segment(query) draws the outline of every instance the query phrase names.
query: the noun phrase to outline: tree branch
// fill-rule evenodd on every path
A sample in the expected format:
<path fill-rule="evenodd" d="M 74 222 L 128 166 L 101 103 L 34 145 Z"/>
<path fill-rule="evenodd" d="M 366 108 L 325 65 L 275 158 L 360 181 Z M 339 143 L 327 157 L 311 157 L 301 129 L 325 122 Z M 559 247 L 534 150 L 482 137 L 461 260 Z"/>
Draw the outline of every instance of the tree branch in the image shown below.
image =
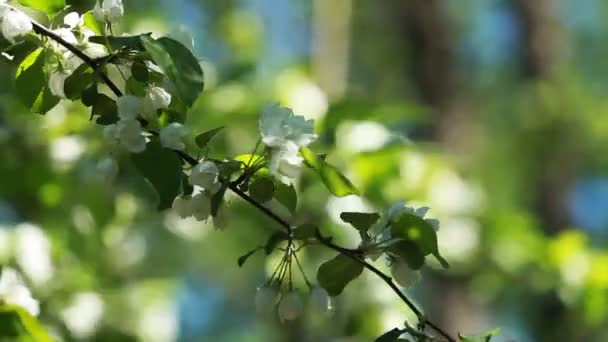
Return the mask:
<path fill-rule="evenodd" d="M 445 338 L 448 342 L 457 342 L 449 334 L 424 317 L 422 313 L 414 304 L 399 288 L 392 280 L 392 278 L 371 264 L 367 262 L 360 256 L 356 254 L 356 250 L 349 249 L 333 244 L 329 240 L 319 236 L 318 239 L 321 244 L 328 248 L 345 255 L 360 264 L 383 280 L 416 315 L 421 323 L 432 328 Z M 100 65 L 79 49 L 62 38 L 50 30 L 32 20 L 34 31 L 38 34 L 48 37 L 64 47 L 82 60 L 92 68 L 99 76 L 104 83 L 112 90 L 115 95 L 119 97 L 123 95 L 121 91 L 117 87 L 100 68 Z M 226 182 L 228 189 L 253 206 L 284 228 L 288 233 L 292 233 L 292 227 L 289 223 L 238 188 L 237 184 Z M 182 151 L 174 150 L 177 155 L 189 165 L 194 166 L 198 164 L 197 159 Z"/>

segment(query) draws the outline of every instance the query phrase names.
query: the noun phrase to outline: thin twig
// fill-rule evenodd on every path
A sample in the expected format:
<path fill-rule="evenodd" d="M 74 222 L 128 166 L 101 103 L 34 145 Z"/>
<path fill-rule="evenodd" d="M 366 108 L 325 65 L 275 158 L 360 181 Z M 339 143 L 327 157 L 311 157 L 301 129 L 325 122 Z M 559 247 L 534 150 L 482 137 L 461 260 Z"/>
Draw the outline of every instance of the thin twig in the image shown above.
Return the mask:
<path fill-rule="evenodd" d="M 319 238 L 320 243 L 328 248 L 343 254 L 360 264 L 383 280 L 399 297 L 418 317 L 424 324 L 429 326 L 439 333 L 449 342 L 457 342 L 449 334 L 424 317 L 422 313 L 413 303 L 397 286 L 390 277 L 366 261 L 358 254 L 358 250 L 347 249 L 336 245 L 332 243 L 327 239 Z M 112 91 L 115 95 L 119 97 L 123 95 L 121 91 L 117 87 L 100 68 L 99 64 L 75 46 L 71 44 L 52 31 L 34 21 L 31 22 L 36 33 L 49 38 L 61 45 L 78 57 L 95 71 L 101 79 Z M 232 184 L 228 182 L 227 187 L 233 192 L 250 204 L 255 207 L 280 225 L 289 233 L 291 239 L 292 226 L 285 220 L 261 204 L 239 189 L 236 184 Z M 183 160 L 192 166 L 198 165 L 197 159 L 182 151 L 175 150 L 174 152 Z"/>

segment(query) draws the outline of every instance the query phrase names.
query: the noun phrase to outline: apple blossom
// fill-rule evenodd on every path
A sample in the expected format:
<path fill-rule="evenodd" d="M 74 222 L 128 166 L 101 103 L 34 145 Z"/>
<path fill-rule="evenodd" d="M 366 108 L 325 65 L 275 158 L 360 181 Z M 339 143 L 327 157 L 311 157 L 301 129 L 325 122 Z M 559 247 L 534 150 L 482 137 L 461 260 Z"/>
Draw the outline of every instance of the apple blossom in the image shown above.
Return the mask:
<path fill-rule="evenodd" d="M 39 302 L 33 298 L 29 289 L 25 285 L 16 270 L 9 267 L 5 267 L 1 269 L 0 282 L 0 303 L 4 302 L 22 307 L 28 311 L 31 315 L 36 316 L 39 314 Z"/>
<path fill-rule="evenodd" d="M 15 43 L 15 39 L 24 35 L 32 31 L 33 27 L 31 20 L 27 15 L 22 12 L 17 10 L 11 9 L 7 6 L 3 4 L 0 4 L 1 10 L 0 12 L 1 16 L 0 20 L 2 21 L 1 26 L 2 35 L 9 41 L 12 43 Z"/>
<path fill-rule="evenodd" d="M 301 299 L 297 292 L 291 291 L 283 296 L 279 304 L 278 309 L 278 313 L 281 321 L 290 321 L 294 320 L 300 316 L 303 310 L 303 304 Z"/>
<path fill-rule="evenodd" d="M 207 160 L 203 160 L 192 169 L 190 174 L 189 179 L 190 184 L 194 185 L 199 186 L 209 192 L 214 193 L 219 189 L 219 183 L 218 179 L 219 171 L 215 163 Z"/>
<path fill-rule="evenodd" d="M 101 6 L 98 0 L 93 10 L 94 15 L 99 21 L 112 23 L 116 21 L 121 18 L 124 13 L 124 9 L 122 0 L 103 0 Z"/>

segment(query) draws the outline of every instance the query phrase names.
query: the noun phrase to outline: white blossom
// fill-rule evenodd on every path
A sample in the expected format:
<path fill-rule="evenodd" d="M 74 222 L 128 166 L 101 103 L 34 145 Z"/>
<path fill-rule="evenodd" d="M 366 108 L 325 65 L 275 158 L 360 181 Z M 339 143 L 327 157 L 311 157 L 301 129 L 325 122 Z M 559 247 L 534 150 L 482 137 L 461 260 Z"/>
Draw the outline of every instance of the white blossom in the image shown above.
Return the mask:
<path fill-rule="evenodd" d="M 9 267 L 4 267 L 1 272 L 0 279 L 0 302 L 4 302 L 22 307 L 28 311 L 31 315 L 36 316 L 39 314 L 39 302 L 33 298 L 30 291 L 23 282 L 17 271 Z"/>
<path fill-rule="evenodd" d="M 280 297 L 279 293 L 275 287 L 263 286 L 258 288 L 255 296 L 255 300 L 256 312 L 259 314 L 266 314 L 272 312 Z"/>
<path fill-rule="evenodd" d="M 215 193 L 219 189 L 220 185 L 218 179 L 219 174 L 219 170 L 215 164 L 211 161 L 203 160 L 192 169 L 190 174 L 189 179 L 190 184 L 202 187 L 205 190 L 211 193 Z"/>
<path fill-rule="evenodd" d="M 50 73 L 48 81 L 49 89 L 52 94 L 58 97 L 66 99 L 66 96 L 64 90 L 65 81 L 70 75 L 70 73 L 63 71 L 58 71 Z"/>
<path fill-rule="evenodd" d="M 282 182 L 286 184 L 291 184 L 298 175 L 304 159 L 298 156 L 299 147 L 292 141 L 287 141 L 284 145 L 272 152 L 269 167 L 270 172 Z"/>
<path fill-rule="evenodd" d="M 113 23 L 120 19 L 124 13 L 124 9 L 122 0 L 103 0 L 101 6 L 98 0 L 93 10 L 94 16 L 100 21 Z"/>
<path fill-rule="evenodd" d="M 82 18 L 79 14 L 78 12 L 70 12 L 64 16 L 63 23 L 69 28 L 73 29 L 75 28 L 83 22 Z"/>
<path fill-rule="evenodd" d="M 202 192 L 192 197 L 190 201 L 190 208 L 192 212 L 192 216 L 193 216 L 199 221 L 204 221 L 209 217 L 211 209 L 211 201 L 207 193 Z"/>
<path fill-rule="evenodd" d="M 282 298 L 279 304 L 278 309 L 278 313 L 281 321 L 290 321 L 294 320 L 299 317 L 303 310 L 303 304 L 301 299 L 299 295 L 295 291 L 291 291 Z"/>
<path fill-rule="evenodd" d="M 262 137 L 262 142 L 269 147 L 281 147 L 289 140 L 299 147 L 308 145 L 314 141 L 317 137 L 313 132 L 313 120 L 307 120 L 302 116 L 295 115 L 290 108 L 282 107 L 276 103 L 267 105 L 262 111 L 259 123 L 259 127 Z"/>
<path fill-rule="evenodd" d="M 146 91 L 143 104 L 144 113 L 154 116 L 157 110 L 162 109 L 168 108 L 170 104 L 172 99 L 171 94 L 161 87 L 151 86 Z"/>
<path fill-rule="evenodd" d="M 131 119 L 123 119 L 115 124 L 107 125 L 104 129 L 104 138 L 111 144 L 119 144 L 126 148 L 130 152 L 135 153 L 144 152 L 147 140 L 142 133 L 141 125 L 137 120 Z"/>
<path fill-rule="evenodd" d="M 193 212 L 192 207 L 192 198 L 189 196 L 177 196 L 174 200 L 172 207 L 176 214 L 182 218 L 186 218 L 192 216 Z"/>
<path fill-rule="evenodd" d="M 404 287 L 408 287 L 413 285 L 420 277 L 419 271 L 414 270 L 409 267 L 405 262 L 399 261 L 395 261 L 391 267 L 391 273 L 394 280 L 400 285 Z"/>
<path fill-rule="evenodd" d="M 174 122 L 165 127 L 161 129 L 159 135 L 162 146 L 168 148 L 176 150 L 185 150 L 185 145 L 183 139 L 187 134 L 187 130 L 185 126 L 179 123 Z"/>
<path fill-rule="evenodd" d="M 143 101 L 141 98 L 131 95 L 125 95 L 118 98 L 116 102 L 117 106 L 118 115 L 121 119 L 125 120 L 129 120 L 136 119 L 138 115 L 142 113 L 143 109 Z"/>
<path fill-rule="evenodd" d="M 15 39 L 24 35 L 32 31 L 33 27 L 31 20 L 27 15 L 20 11 L 14 10 L 3 4 L 0 4 L 0 14 L 2 23 L 1 26 L 2 34 L 6 39 L 12 43 L 15 43 Z"/>

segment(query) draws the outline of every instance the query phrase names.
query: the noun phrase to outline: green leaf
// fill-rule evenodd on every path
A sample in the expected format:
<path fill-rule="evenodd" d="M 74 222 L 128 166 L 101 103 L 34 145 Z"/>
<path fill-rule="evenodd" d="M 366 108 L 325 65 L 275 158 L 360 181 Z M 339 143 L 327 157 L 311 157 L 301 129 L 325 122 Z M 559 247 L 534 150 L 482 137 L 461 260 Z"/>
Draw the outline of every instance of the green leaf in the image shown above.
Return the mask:
<path fill-rule="evenodd" d="M 41 49 L 37 49 L 24 59 L 17 69 L 15 80 L 17 95 L 20 99 L 32 112 L 37 113 L 44 114 L 54 107 L 58 103 L 60 99 L 52 94 L 49 89 L 44 69 L 45 59 L 46 61 L 45 52 Z"/>
<path fill-rule="evenodd" d="M 316 233 L 318 229 L 318 227 L 312 224 L 302 224 L 294 229 L 293 231 L 293 235 L 295 239 L 302 240 L 312 238 L 316 236 Z"/>
<path fill-rule="evenodd" d="M 400 336 L 402 335 L 404 331 L 400 329 L 396 328 L 393 329 L 385 333 L 376 339 L 375 342 L 394 342 L 398 341 Z"/>
<path fill-rule="evenodd" d="M 266 255 L 268 255 L 272 253 L 279 243 L 288 239 L 289 237 L 286 232 L 279 231 L 281 232 L 276 232 L 271 235 L 267 241 L 264 248 Z"/>
<path fill-rule="evenodd" d="M 431 225 L 423 219 L 413 214 L 403 213 L 399 218 L 391 227 L 391 235 L 396 238 L 401 238 L 406 241 L 410 241 L 417 245 L 423 255 L 427 255 L 431 254 L 436 257 L 443 267 L 445 268 L 449 267 L 447 261 L 439 254 L 437 240 L 437 236 L 435 231 Z"/>
<path fill-rule="evenodd" d="M 131 68 L 131 72 L 134 79 L 138 81 L 143 83 L 147 83 L 149 80 L 149 74 L 148 69 L 144 61 L 138 59 L 138 60 L 134 61 Z"/>
<path fill-rule="evenodd" d="M 89 37 L 89 41 L 93 43 L 104 45 L 108 45 L 109 44 L 111 48 L 115 50 L 119 50 L 125 48 L 131 50 L 144 51 L 145 49 L 140 38 L 145 37 L 149 38 L 150 34 L 146 34 L 130 36 L 95 36 Z"/>
<path fill-rule="evenodd" d="M 326 262 L 320 266 L 317 272 L 317 279 L 321 287 L 322 287 L 328 292 L 330 296 L 338 296 L 348 284 L 362 273 L 363 269 L 363 265 L 343 254 L 339 254 L 334 258 Z"/>
<path fill-rule="evenodd" d="M 0 305 L 0 340 L 14 341 L 51 342 L 52 340 L 46 331 L 35 317 L 31 316 L 27 311 L 20 307 L 12 305 Z"/>
<path fill-rule="evenodd" d="M 243 255 L 238 258 L 237 263 L 239 267 L 242 267 L 244 264 L 248 259 L 251 256 L 261 249 L 261 247 L 258 247 L 254 249 Z"/>
<path fill-rule="evenodd" d="M 39 10 L 45 13 L 51 17 L 59 12 L 64 9 L 65 5 L 64 0 L 17 0 L 22 5 Z"/>
<path fill-rule="evenodd" d="M 95 81 L 95 77 L 93 69 L 89 67 L 86 63 L 83 63 L 69 76 L 66 79 L 64 83 L 64 92 L 67 98 L 71 100 L 76 100 L 80 98 L 82 94 L 83 90 L 90 86 Z"/>
<path fill-rule="evenodd" d="M 131 77 L 127 80 L 126 85 L 126 93 L 134 95 L 139 97 L 143 97 L 145 96 L 146 88 L 147 84 L 140 82 L 133 77 Z"/>
<path fill-rule="evenodd" d="M 249 192 L 250 196 L 260 203 L 263 203 L 269 201 L 273 198 L 274 189 L 275 187 L 273 181 L 268 177 L 256 177 L 249 186 Z"/>
<path fill-rule="evenodd" d="M 98 21 L 95 17 L 92 11 L 87 11 L 83 16 L 83 20 L 85 28 L 86 27 L 98 35 L 103 35 L 103 24 Z"/>
<path fill-rule="evenodd" d="M 94 100 L 92 108 L 92 115 L 98 116 L 96 120 L 96 124 L 107 125 L 115 123 L 119 120 L 117 112 L 117 107 L 116 102 L 104 94 L 96 94 Z"/>
<path fill-rule="evenodd" d="M 226 193 L 227 185 L 222 184 L 221 188 L 211 197 L 211 213 L 212 217 L 216 217 L 223 202 L 225 193 Z"/>
<path fill-rule="evenodd" d="M 171 207 L 175 198 L 180 192 L 181 178 L 182 170 L 181 161 L 177 155 L 171 150 L 163 148 L 156 138 L 147 144 L 145 152 L 131 154 L 131 158 L 139 172 L 152 184 L 159 195 L 160 200 L 158 204 L 158 210 L 162 210 Z"/>
<path fill-rule="evenodd" d="M 490 342 L 492 338 L 500 333 L 500 328 L 496 328 L 496 329 L 477 335 L 466 336 L 459 333 L 459 337 L 461 341 L 462 342 Z"/>
<path fill-rule="evenodd" d="M 187 107 L 191 106 L 203 90 L 204 82 L 203 72 L 198 61 L 192 54 L 189 49 L 177 41 L 167 37 L 163 37 L 156 40 L 148 36 L 141 36 L 141 40 L 146 50 L 151 56 L 153 60 L 164 72 L 174 85 L 178 96 Z"/>
<path fill-rule="evenodd" d="M 297 207 L 297 193 L 293 185 L 288 185 L 279 182 L 279 183 L 275 184 L 274 194 L 274 198 L 280 203 L 284 206 L 293 214 L 295 214 Z"/>
<path fill-rule="evenodd" d="M 309 149 L 305 147 L 300 147 L 300 153 L 309 167 L 316 171 L 329 191 L 335 196 L 342 197 L 349 195 L 359 195 L 360 193 L 352 183 L 335 167 L 319 157 Z"/>
<path fill-rule="evenodd" d="M 348 223 L 358 230 L 362 232 L 366 232 L 373 224 L 377 222 L 380 217 L 380 215 L 376 213 L 347 212 L 342 212 L 339 217 L 346 223 Z"/>
<path fill-rule="evenodd" d="M 390 253 L 400 258 L 406 262 L 411 269 L 418 270 L 424 265 L 425 261 L 425 257 L 418 246 L 411 241 L 402 240 L 390 245 L 387 249 Z"/>
<path fill-rule="evenodd" d="M 215 128 L 202 133 L 197 136 L 196 135 L 195 141 L 198 147 L 201 148 L 205 148 L 206 146 L 212 138 L 220 132 L 225 127 L 221 126 L 216 128 Z"/>
<path fill-rule="evenodd" d="M 97 89 L 97 83 L 93 83 L 88 87 L 83 90 L 81 96 L 81 101 L 85 106 L 90 107 L 94 105 L 96 103 L 98 94 Z"/>

